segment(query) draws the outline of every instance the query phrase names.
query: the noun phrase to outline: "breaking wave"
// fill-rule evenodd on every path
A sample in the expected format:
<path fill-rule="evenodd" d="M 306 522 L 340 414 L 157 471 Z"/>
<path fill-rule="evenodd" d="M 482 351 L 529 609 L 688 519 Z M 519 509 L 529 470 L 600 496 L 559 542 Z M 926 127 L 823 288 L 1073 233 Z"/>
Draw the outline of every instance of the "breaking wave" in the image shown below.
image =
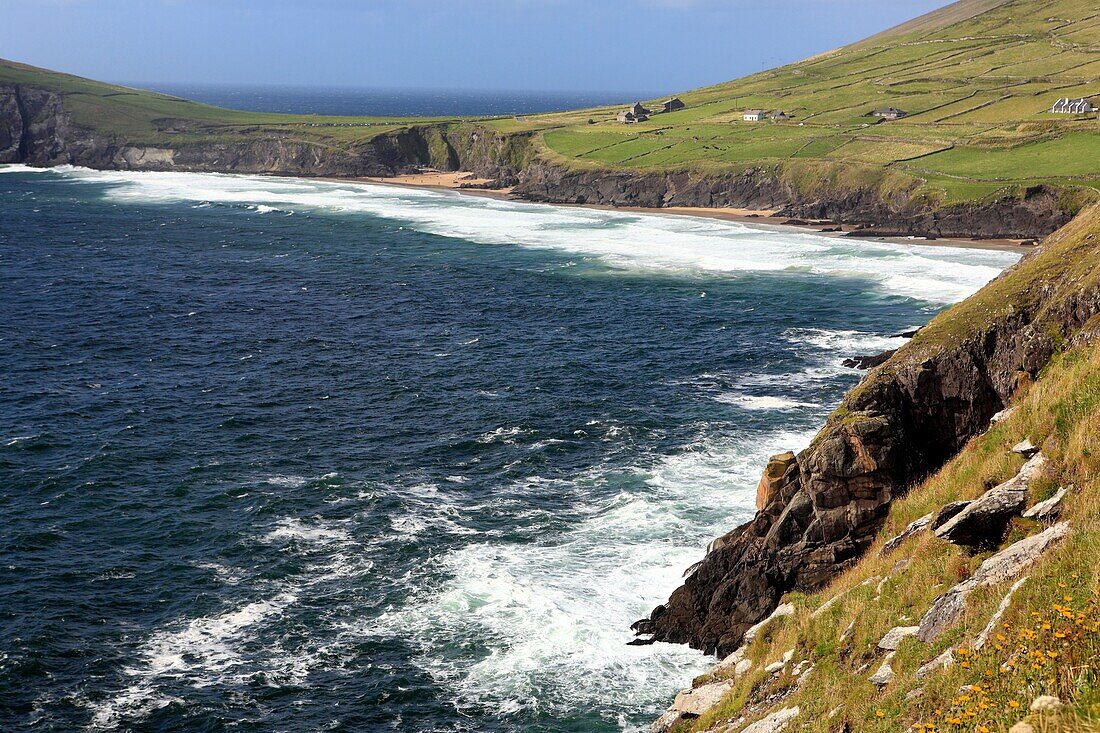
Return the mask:
<path fill-rule="evenodd" d="M 619 270 L 693 275 L 785 271 L 835 277 L 853 277 L 871 280 L 884 293 L 937 303 L 955 302 L 971 294 L 1018 259 L 1014 253 L 912 244 L 891 244 L 824 237 L 819 234 L 692 217 L 628 213 L 497 200 L 454 193 L 376 185 L 219 174 L 108 172 L 67 167 L 56 169 L 72 179 L 108 185 L 108 197 L 116 201 L 149 201 L 247 205 L 263 211 L 324 211 L 342 214 L 367 214 L 399 221 L 423 232 L 487 244 L 543 248 L 599 258 L 606 266 Z"/>

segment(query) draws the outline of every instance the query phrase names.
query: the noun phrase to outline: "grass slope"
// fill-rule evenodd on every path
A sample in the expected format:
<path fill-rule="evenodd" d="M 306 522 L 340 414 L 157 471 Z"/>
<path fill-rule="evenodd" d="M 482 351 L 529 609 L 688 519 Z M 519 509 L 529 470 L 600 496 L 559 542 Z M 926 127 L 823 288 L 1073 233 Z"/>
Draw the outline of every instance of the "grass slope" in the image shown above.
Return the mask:
<path fill-rule="evenodd" d="M 0 83 L 20 84 L 62 93 L 65 97 L 65 106 L 76 122 L 91 129 L 119 135 L 132 145 L 169 146 L 183 142 L 290 135 L 340 145 L 368 140 L 380 134 L 409 126 L 411 119 L 388 117 L 348 117 L 259 113 L 228 110 L 164 94 L 109 84 L 0 59 Z M 419 124 L 435 124 L 448 121 L 444 118 L 419 118 L 414 121 Z"/>
<path fill-rule="evenodd" d="M 722 705 L 682 730 L 704 730 L 722 721 L 739 719 L 749 709 L 748 723 L 770 708 L 752 703 L 794 689 L 780 706 L 799 706 L 801 713 L 790 729 L 834 733 L 844 724 L 857 731 L 896 733 L 903 730 L 993 733 L 1028 718 L 1028 704 L 1038 695 L 1053 694 L 1069 705 L 1059 716 L 1030 716 L 1037 730 L 1100 731 L 1100 574 L 1095 559 L 1100 556 L 1100 348 L 1094 345 L 1072 349 L 1054 360 L 1023 400 L 1014 418 L 978 439 L 942 471 L 893 507 L 885 537 L 950 501 L 977 496 L 988 484 L 1010 478 L 1023 462 L 1008 449 L 1023 437 L 1041 438 L 1057 469 L 1035 488 L 1034 500 L 1048 498 L 1058 485 L 1074 485 L 1064 517 L 1072 523 L 1073 534 L 1029 573 L 990 641 L 980 652 L 969 651 L 967 642 L 980 634 L 1012 582 L 972 594 L 962 623 L 931 646 L 906 638 L 891 663 L 896 678 L 882 690 L 868 680 L 884 659 L 876 644 L 891 627 L 915 624 L 931 603 L 950 586 L 968 576 L 989 553 L 973 557 L 925 532 L 885 558 L 878 557 L 879 543 L 861 564 L 820 595 L 793 597 L 797 614 L 774 623 L 749 648 L 754 670 L 738 681 Z M 794 660 L 809 659 L 815 667 L 800 687 L 788 668 L 776 680 L 762 668 L 794 648 Z M 961 644 L 954 666 L 918 681 L 914 671 L 945 650 Z M 1018 520 L 1008 539 L 1013 542 L 1040 529 L 1034 522 Z M 839 599 L 815 618 L 811 613 L 831 598 Z M 903 557 L 912 563 L 902 571 L 895 568 Z"/>
<path fill-rule="evenodd" d="M 681 726 L 681 731 L 726 730 L 732 733 L 778 707 L 799 706 L 800 712 L 789 730 L 835 733 L 838 729 L 864 732 L 995 733 L 1026 719 L 1039 731 L 1100 731 L 1100 341 L 1066 343 L 1034 384 L 1018 395 L 1013 416 L 975 439 L 938 473 L 894 503 L 880 539 L 860 563 L 819 594 L 790 594 L 796 612 L 767 626 L 747 649 L 754 667 L 736 682 L 721 704 L 705 716 Z M 971 594 L 961 622 L 930 645 L 907 637 L 891 662 L 895 678 L 881 689 L 869 680 L 885 659 L 876 643 L 893 627 L 915 625 L 937 597 L 972 573 L 992 552 L 974 555 L 925 531 L 914 535 L 886 557 L 879 554 L 884 543 L 914 521 L 956 500 L 971 499 L 1016 474 L 1024 461 L 1009 449 L 1025 437 L 1042 446 L 1052 468 L 1031 486 L 1031 503 L 1049 498 L 1060 487 L 1070 487 L 1061 519 L 1070 521 L 1072 534 L 1023 575 L 1029 578 L 1016 593 L 986 646 L 975 652 L 973 642 L 994 614 L 1014 579 Z M 1100 279 L 1096 240 L 1100 237 L 1100 207 L 1094 207 L 1048 240 L 1041 251 L 1021 263 L 1012 277 L 1000 278 L 974 297 L 938 316 L 911 344 L 913 359 L 953 344 L 1001 312 L 1026 306 L 1027 299 L 1062 302 L 1067 292 L 1093 293 Z M 1052 694 L 1068 705 L 1059 715 L 1029 714 L 1028 707 L 1035 696 Z M 914 676 L 918 667 L 955 647 L 955 665 L 919 680 Z M 1034 521 L 1014 519 L 1002 547 L 1044 529 Z M 782 657 L 793 649 L 792 661 L 776 678 L 764 668 Z M 814 668 L 803 680 L 796 679 L 791 668 L 803 659 Z M 1100 320 L 1097 316 L 1082 331 L 1100 334 Z M 1033 327 L 1046 328 L 1042 312 Z"/>
<path fill-rule="evenodd" d="M 913 33 L 924 33 L 933 32 L 948 26 L 968 20 L 980 14 L 994 9 L 1003 4 L 1008 0 L 959 0 L 944 7 L 935 10 L 870 37 L 865 42 L 874 43 L 897 36 L 906 35 Z"/>
<path fill-rule="evenodd" d="M 1093 0 L 965 0 L 862 42 L 784 67 L 681 95 L 688 106 L 684 111 L 653 116 L 647 123 L 629 126 L 616 125 L 610 111 L 592 123 L 561 128 L 543 134 L 544 146 L 563 158 L 638 169 L 762 165 L 787 166 L 806 159 L 888 168 L 923 185 L 926 194 L 946 201 L 968 199 L 1043 182 L 1100 191 L 1100 124 L 1095 115 L 1076 118 L 1046 112 L 1057 98 L 1100 95 L 1100 12 Z M 783 123 L 744 123 L 740 113 L 748 107 L 785 110 L 795 118 Z M 866 114 L 874 108 L 892 106 L 911 112 L 906 119 L 877 124 Z"/>

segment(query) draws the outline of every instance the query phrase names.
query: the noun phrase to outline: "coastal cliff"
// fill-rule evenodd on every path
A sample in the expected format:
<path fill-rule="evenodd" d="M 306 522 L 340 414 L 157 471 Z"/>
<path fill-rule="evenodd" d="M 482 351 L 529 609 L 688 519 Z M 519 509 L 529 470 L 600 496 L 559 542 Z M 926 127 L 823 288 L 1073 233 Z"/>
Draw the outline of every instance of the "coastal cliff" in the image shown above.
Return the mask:
<path fill-rule="evenodd" d="M 286 131 L 257 135 L 204 135 L 202 128 L 191 121 L 167 118 L 157 121 L 159 129 L 173 135 L 170 147 L 162 141 L 146 143 L 78 124 L 67 106 L 64 93 L 18 84 L 0 84 L 0 163 L 20 163 L 41 167 L 75 165 L 104 170 L 127 170 L 215 172 L 330 177 L 388 177 L 427 166 L 443 170 L 469 170 L 479 177 L 511 185 L 526 162 L 528 143 L 524 136 L 503 136 L 485 128 L 468 124 L 408 126 L 344 146 L 326 144 Z"/>
<path fill-rule="evenodd" d="M 838 181 L 839 167 L 822 165 L 816 176 L 807 176 L 806 171 L 782 165 L 749 168 L 742 171 L 706 174 L 687 171 L 650 171 L 573 169 L 539 160 L 522 170 L 515 193 L 523 198 L 540 202 L 649 207 L 721 207 L 776 210 L 779 217 L 824 220 L 867 227 L 869 234 L 993 238 L 1042 238 L 1070 221 L 1077 210 L 1055 190 L 1041 185 L 1030 188 L 1018 195 L 1003 195 L 983 202 L 937 206 L 921 197 L 913 185 L 886 180 L 889 174 L 872 172 L 870 184 L 845 184 Z"/>
<path fill-rule="evenodd" d="M 738 648 L 746 630 L 772 612 L 785 592 L 815 592 L 856 562 L 874 542 L 894 500 L 941 466 L 988 426 L 990 418 L 1007 406 L 1021 388 L 1031 384 L 1058 349 L 1100 314 L 1100 209 L 1093 209 L 1048 239 L 1045 244 L 971 298 L 941 314 L 850 393 L 807 449 L 793 457 L 776 457 L 761 483 L 756 518 L 713 542 L 706 557 L 667 602 L 634 626 L 645 640 L 684 643 L 722 656 Z"/>
<path fill-rule="evenodd" d="M 1094 564 L 1100 538 L 1100 205 L 1087 210 L 974 296 L 942 313 L 853 390 L 804 452 L 775 455 L 763 470 L 755 519 L 715 540 L 670 599 L 634 626 L 644 642 L 684 642 L 723 658 L 679 695 L 651 729 L 656 733 L 820 731 L 955 730 L 1092 731 L 1098 683 L 1100 577 Z"/>
<path fill-rule="evenodd" d="M 918 194 L 911 184 L 894 181 L 887 172 L 873 172 L 870 179 L 857 183 L 843 182 L 840 168 L 827 166 L 810 171 L 780 165 L 725 172 L 612 170 L 567 167 L 541 158 L 532 133 L 505 134 L 473 121 L 410 125 L 339 145 L 305 136 L 293 129 L 258 131 L 247 128 L 214 134 L 192 121 L 170 118 L 154 120 L 162 137 L 146 141 L 77 124 L 64 93 L 18 84 L 0 84 L 0 163 L 22 163 L 33 166 L 78 165 L 97 169 L 211 172 L 333 177 L 387 177 L 429 168 L 447 171 L 468 171 L 498 187 L 512 187 L 516 198 L 540 202 L 649 207 L 726 207 L 777 210 L 780 217 L 818 219 L 864 227 L 867 234 L 991 238 L 1040 238 L 1069 222 L 1080 203 L 1042 185 L 980 202 L 939 206 Z"/>
<path fill-rule="evenodd" d="M 427 145 L 413 130 L 405 135 L 380 136 L 364 144 L 343 149 L 297 139 L 290 135 L 261 138 L 196 140 L 179 121 L 164 120 L 162 124 L 179 136 L 179 143 L 168 147 L 161 144 L 147 144 L 77 124 L 67 106 L 65 94 L 23 85 L 0 85 L 0 162 L 46 167 L 68 164 L 107 170 L 125 170 L 227 172 L 314 176 L 363 176 L 390 175 L 402 162 L 426 153 Z"/>

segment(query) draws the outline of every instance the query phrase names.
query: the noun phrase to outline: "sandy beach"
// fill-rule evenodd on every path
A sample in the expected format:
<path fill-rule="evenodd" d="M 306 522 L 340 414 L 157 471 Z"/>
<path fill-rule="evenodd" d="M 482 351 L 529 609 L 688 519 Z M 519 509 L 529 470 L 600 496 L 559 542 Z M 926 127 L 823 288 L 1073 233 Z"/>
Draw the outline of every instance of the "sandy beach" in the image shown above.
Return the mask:
<path fill-rule="evenodd" d="M 484 188 L 491 180 L 477 177 L 466 171 L 447 172 L 437 171 L 399 175 L 391 177 L 363 177 L 351 179 L 327 179 L 344 182 L 351 180 L 355 182 L 371 183 L 440 190 L 452 190 L 473 195 L 496 198 L 508 198 L 513 191 L 510 187 L 495 189 Z"/>
<path fill-rule="evenodd" d="M 553 205 L 653 215 L 691 216 L 745 223 L 763 227 L 773 227 L 813 232 L 822 236 L 901 244 L 958 247 L 1020 252 L 1025 253 L 1035 249 L 1034 245 L 1023 244 L 1024 240 L 1004 239 L 939 238 L 877 236 L 872 232 L 863 233 L 854 226 L 842 225 L 828 221 L 813 221 L 799 223 L 778 215 L 776 210 L 760 209 L 692 207 L 629 207 L 593 204 L 576 204 L 562 203 Z M 444 172 L 438 170 L 387 177 L 329 178 L 324 180 L 390 185 L 433 190 L 445 190 L 468 195 L 502 199 L 512 199 L 513 188 L 488 189 L 479 187 L 492 183 L 489 179 L 478 178 L 468 171 Z"/>

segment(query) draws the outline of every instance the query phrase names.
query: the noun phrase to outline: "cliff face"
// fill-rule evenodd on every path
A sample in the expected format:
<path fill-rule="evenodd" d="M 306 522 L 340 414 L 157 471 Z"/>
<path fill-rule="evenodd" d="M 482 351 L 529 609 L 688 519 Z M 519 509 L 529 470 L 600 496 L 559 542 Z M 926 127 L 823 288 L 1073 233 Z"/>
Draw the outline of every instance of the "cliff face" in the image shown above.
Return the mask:
<path fill-rule="evenodd" d="M 956 454 L 972 437 L 982 432 L 1022 385 L 1033 379 L 1060 347 L 1100 312 L 1100 208 L 1095 208 L 1051 238 L 1041 248 L 970 299 L 942 314 L 849 394 L 806 451 L 767 472 L 760 491 L 761 509 L 752 521 L 713 542 L 708 555 L 670 599 L 634 627 L 646 640 L 684 643 L 722 655 L 736 650 L 746 630 L 773 610 L 785 591 L 815 591 L 855 562 L 873 542 L 893 500 Z"/>
<path fill-rule="evenodd" d="M 757 167 L 738 173 L 694 174 L 689 172 L 573 170 L 538 160 L 524 170 L 515 193 L 530 200 L 547 202 L 652 207 L 727 207 L 778 210 L 781 216 L 808 219 L 825 219 L 841 223 L 866 225 L 873 233 L 946 237 L 1040 238 L 1067 224 L 1073 215 L 1061 209 L 1058 193 L 1040 186 L 1030 190 L 1022 197 L 1008 196 L 978 204 L 962 204 L 936 208 L 904 191 L 888 197 L 872 186 L 810 195 L 785 180 L 780 170 Z"/>
<path fill-rule="evenodd" d="M 337 147 L 295 138 L 292 133 L 274 133 L 261 137 L 242 138 L 239 142 L 219 138 L 199 142 L 183 139 L 170 147 L 141 145 L 77 125 L 65 106 L 64 94 L 20 85 L 0 85 L 0 163 L 23 163 L 34 166 L 79 165 L 98 169 L 256 173 L 265 174 L 338 177 L 389 176 L 424 164 L 450 171 L 469 164 L 483 177 L 515 179 L 515 172 L 507 163 L 509 149 L 501 137 L 461 129 L 452 136 L 448 129 L 428 126 L 414 126 L 358 143 Z"/>
<path fill-rule="evenodd" d="M 690 206 L 777 209 L 787 206 L 797 194 L 766 169 L 753 169 L 740 173 L 716 174 L 703 176 L 686 172 L 652 173 L 624 170 L 571 170 L 547 162 L 537 161 L 526 169 L 516 191 L 525 198 L 541 202 L 650 207 Z"/>

